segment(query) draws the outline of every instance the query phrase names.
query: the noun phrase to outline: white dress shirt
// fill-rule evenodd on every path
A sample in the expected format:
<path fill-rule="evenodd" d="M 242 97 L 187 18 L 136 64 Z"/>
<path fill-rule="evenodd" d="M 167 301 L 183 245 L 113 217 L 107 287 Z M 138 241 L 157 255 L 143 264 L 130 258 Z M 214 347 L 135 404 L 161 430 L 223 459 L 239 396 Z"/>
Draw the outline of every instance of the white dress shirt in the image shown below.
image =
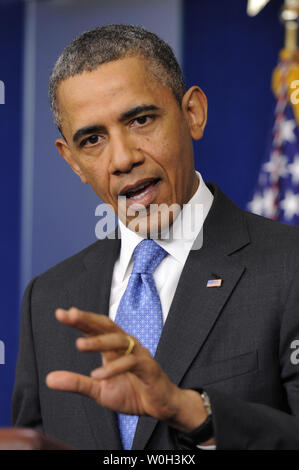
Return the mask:
<path fill-rule="evenodd" d="M 183 269 L 183 268 L 192 246 L 202 227 L 213 201 L 213 195 L 205 184 L 200 173 L 196 171 L 199 181 L 199 185 L 193 197 L 189 200 L 188 205 L 192 206 L 191 209 L 184 207 L 179 215 L 175 220 L 173 224 L 172 231 L 173 236 L 168 239 L 157 239 L 156 242 L 166 250 L 168 254 L 161 262 L 156 269 L 153 275 L 160 298 L 164 325 Z M 109 317 L 115 321 L 118 306 L 121 298 L 125 291 L 131 273 L 133 268 L 133 254 L 135 247 L 145 238 L 128 228 L 119 220 L 119 226 L 121 237 L 121 245 L 120 254 L 115 264 L 112 279 L 110 298 Z M 197 446 L 203 449 L 214 449 L 216 446 L 207 446 L 205 447 Z M 192 231 L 184 230 L 185 227 L 192 227 Z M 191 214 L 193 214 L 192 225 L 191 224 Z"/>
<path fill-rule="evenodd" d="M 156 242 L 166 250 L 168 254 L 160 263 L 153 274 L 162 307 L 163 323 L 165 323 L 182 271 L 190 250 L 200 230 L 213 202 L 213 195 L 205 184 L 199 172 L 196 172 L 199 179 L 199 185 L 197 190 L 188 203 L 194 209 L 196 204 L 202 208 L 202 212 L 198 211 L 193 211 L 184 207 L 180 216 L 175 219 L 173 226 L 173 230 L 171 239 L 157 239 Z M 115 264 L 112 279 L 110 298 L 109 317 L 113 320 L 115 320 L 117 309 L 121 298 L 125 291 L 131 273 L 133 268 L 133 252 L 138 243 L 145 238 L 129 229 L 119 219 L 119 225 L 121 237 L 121 244 L 120 255 Z M 181 237 L 182 229 L 182 224 L 186 227 L 192 227 L 192 231 L 183 234 L 187 235 L 187 239 Z M 192 220 L 193 226 L 191 225 L 191 213 L 199 215 Z"/>

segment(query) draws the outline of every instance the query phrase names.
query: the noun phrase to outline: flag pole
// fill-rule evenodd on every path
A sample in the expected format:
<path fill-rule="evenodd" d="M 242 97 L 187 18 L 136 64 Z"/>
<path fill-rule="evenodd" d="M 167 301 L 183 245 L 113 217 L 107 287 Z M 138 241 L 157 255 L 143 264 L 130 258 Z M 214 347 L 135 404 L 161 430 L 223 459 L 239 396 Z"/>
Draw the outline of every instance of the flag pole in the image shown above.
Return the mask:
<path fill-rule="evenodd" d="M 296 51 L 298 46 L 298 29 L 299 7 L 299 0 L 286 0 L 281 10 L 280 16 L 280 20 L 284 23 L 285 27 L 285 42 L 284 46 L 286 50 L 291 51 Z"/>
<path fill-rule="evenodd" d="M 279 65 L 274 69 L 272 79 L 272 89 L 277 99 L 286 93 L 289 101 L 293 91 L 294 91 L 292 84 L 299 79 L 299 60 L 298 37 L 299 9 L 299 0 L 285 0 L 285 1 L 280 13 L 280 19 L 285 28 L 285 34 L 284 47 L 279 54 Z M 299 127 L 299 103 L 292 103 L 291 102 L 295 116 Z"/>

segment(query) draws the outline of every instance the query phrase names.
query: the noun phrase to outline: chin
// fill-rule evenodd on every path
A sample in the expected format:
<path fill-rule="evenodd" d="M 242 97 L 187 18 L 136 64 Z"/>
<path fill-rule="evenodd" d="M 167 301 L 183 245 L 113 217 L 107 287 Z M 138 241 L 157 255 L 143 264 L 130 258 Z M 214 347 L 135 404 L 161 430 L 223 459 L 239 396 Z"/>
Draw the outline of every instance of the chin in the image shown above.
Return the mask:
<path fill-rule="evenodd" d="M 168 214 L 162 215 L 162 218 L 157 215 L 148 214 L 147 216 L 139 216 L 126 222 L 127 227 L 141 236 L 146 238 L 157 239 L 170 239 L 170 229 L 172 225 L 173 217 L 168 217 Z"/>

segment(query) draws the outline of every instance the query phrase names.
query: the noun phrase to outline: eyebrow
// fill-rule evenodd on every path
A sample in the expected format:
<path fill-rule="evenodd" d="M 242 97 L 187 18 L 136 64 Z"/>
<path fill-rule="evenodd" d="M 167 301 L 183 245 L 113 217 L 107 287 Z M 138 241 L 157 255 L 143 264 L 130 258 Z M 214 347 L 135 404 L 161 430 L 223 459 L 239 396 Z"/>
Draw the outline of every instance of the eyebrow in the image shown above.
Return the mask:
<path fill-rule="evenodd" d="M 140 105 L 127 111 L 123 113 L 120 117 L 120 121 L 121 121 L 132 118 L 137 115 L 143 112 L 154 111 L 161 111 L 161 109 L 154 105 Z"/>
<path fill-rule="evenodd" d="M 119 120 L 121 122 L 125 120 L 130 119 L 134 117 L 143 112 L 154 111 L 161 111 L 161 109 L 154 105 L 140 105 L 136 107 L 129 110 L 125 112 L 120 115 Z M 97 133 L 105 131 L 105 127 L 101 125 L 92 125 L 81 128 L 74 133 L 73 138 L 73 143 L 77 143 L 80 138 L 86 135 Z"/>
<path fill-rule="evenodd" d="M 75 132 L 75 133 L 73 136 L 73 142 L 76 143 L 77 143 L 80 138 L 86 135 L 100 132 L 104 130 L 104 128 L 103 126 L 95 125 L 91 125 L 93 126 L 88 126 L 81 128 Z"/>

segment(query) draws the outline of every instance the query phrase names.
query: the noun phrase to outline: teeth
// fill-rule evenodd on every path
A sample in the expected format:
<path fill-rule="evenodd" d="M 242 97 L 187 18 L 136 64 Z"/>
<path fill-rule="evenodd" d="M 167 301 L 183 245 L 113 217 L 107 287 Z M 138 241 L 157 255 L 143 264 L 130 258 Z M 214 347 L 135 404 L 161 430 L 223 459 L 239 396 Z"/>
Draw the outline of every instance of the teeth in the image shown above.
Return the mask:
<path fill-rule="evenodd" d="M 146 183 L 137 188 L 137 190 L 143 189 L 145 187 L 150 183 Z"/>
<path fill-rule="evenodd" d="M 151 181 L 149 182 L 147 182 L 137 187 L 134 191 L 136 191 L 142 189 L 152 183 Z"/>
<path fill-rule="evenodd" d="M 137 200 L 142 198 L 148 191 L 149 190 L 146 190 L 140 194 L 136 196 L 133 196 L 129 199 L 132 199 Z"/>
<path fill-rule="evenodd" d="M 142 189 L 154 183 L 152 182 L 154 181 L 149 181 L 151 182 L 147 182 L 139 186 L 135 189 L 133 191 L 129 191 L 127 194 L 127 196 L 131 193 L 133 193 Z"/>

